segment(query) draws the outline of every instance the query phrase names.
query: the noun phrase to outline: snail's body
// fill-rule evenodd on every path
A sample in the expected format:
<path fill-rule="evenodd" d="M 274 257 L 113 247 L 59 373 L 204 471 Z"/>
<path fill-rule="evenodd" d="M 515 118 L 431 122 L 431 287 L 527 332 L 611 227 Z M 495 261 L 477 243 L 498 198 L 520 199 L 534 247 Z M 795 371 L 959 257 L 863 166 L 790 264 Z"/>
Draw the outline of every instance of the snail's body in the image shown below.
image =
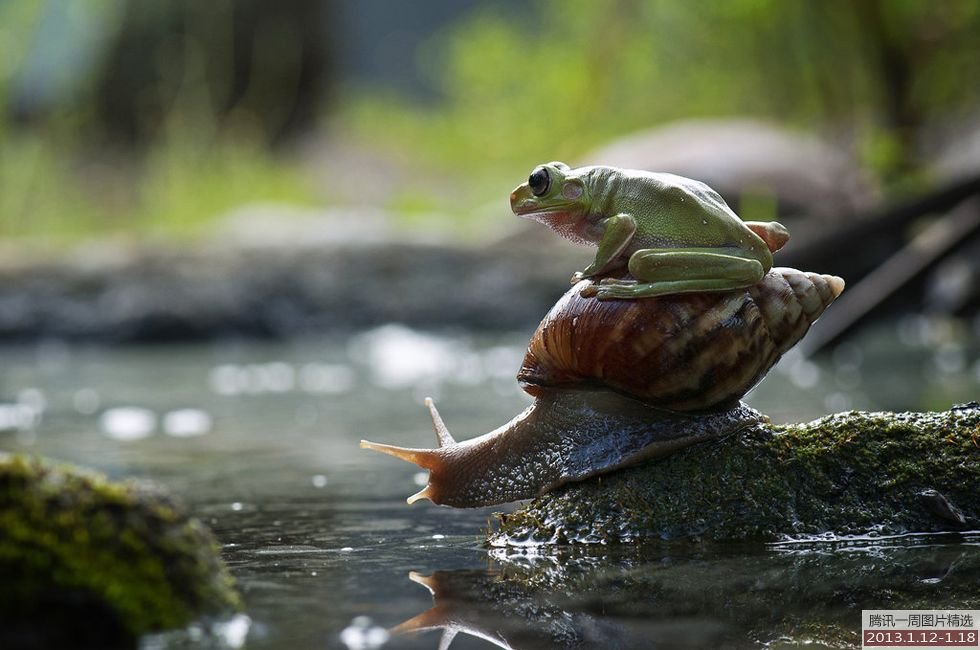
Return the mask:
<path fill-rule="evenodd" d="M 792 347 L 843 289 L 842 279 L 777 267 L 751 288 L 728 291 L 678 294 L 638 300 L 599 300 L 590 296 L 590 279 L 571 288 L 547 315 L 532 338 L 519 378 L 526 391 L 535 397 L 535 403 L 509 423 L 486 435 L 456 443 L 429 402 L 440 446 L 436 449 L 410 449 L 361 441 L 363 446 L 413 462 L 430 471 L 428 486 L 408 500 L 427 498 L 436 503 L 461 507 L 477 507 L 537 496 L 565 482 L 580 480 L 751 426 L 762 416 L 737 401 Z"/>
<path fill-rule="evenodd" d="M 742 403 L 716 413 L 695 415 L 667 412 L 606 389 L 560 389 L 542 388 L 536 396 L 534 403 L 510 422 L 493 431 L 473 439 L 456 442 L 440 434 L 440 442 L 445 444 L 436 449 L 409 449 L 367 442 L 361 445 L 413 462 L 430 472 L 428 486 L 408 499 L 409 503 L 426 498 L 440 505 L 467 507 L 490 505 L 538 496 L 562 484 L 583 479 L 658 456 L 666 455 L 686 446 L 735 431 L 760 421 L 762 416 Z M 441 420 L 428 399 L 437 427 L 441 426 Z"/>

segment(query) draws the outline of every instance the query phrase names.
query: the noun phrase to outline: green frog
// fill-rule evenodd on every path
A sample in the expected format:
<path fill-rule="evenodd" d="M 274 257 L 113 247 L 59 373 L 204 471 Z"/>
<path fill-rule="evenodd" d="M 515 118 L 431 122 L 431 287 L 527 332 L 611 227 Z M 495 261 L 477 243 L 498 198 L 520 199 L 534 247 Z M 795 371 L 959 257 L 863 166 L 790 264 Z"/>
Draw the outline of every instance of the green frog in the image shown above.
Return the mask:
<path fill-rule="evenodd" d="M 527 181 L 516 188 L 510 198 L 514 214 L 544 223 L 569 240 L 599 246 L 593 262 L 572 276 L 572 283 L 626 269 L 634 279 L 603 278 L 594 290 L 598 299 L 633 299 L 680 293 L 733 290 L 748 287 L 760 281 L 773 265 L 772 254 L 788 241 L 788 230 L 777 222 L 743 222 L 714 190 L 702 182 L 671 174 L 597 166 L 572 168 L 557 161 L 535 167 Z"/>

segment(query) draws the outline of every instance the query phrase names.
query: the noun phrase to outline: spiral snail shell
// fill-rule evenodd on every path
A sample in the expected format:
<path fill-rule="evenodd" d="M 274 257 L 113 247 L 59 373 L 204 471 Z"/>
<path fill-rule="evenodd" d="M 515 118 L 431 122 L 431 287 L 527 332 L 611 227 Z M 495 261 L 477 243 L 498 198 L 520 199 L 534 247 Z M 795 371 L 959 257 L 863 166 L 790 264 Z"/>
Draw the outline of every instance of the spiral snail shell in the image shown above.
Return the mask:
<path fill-rule="evenodd" d="M 409 504 L 424 497 L 440 505 L 476 507 L 535 497 L 562 484 L 600 474 L 758 423 L 762 416 L 739 401 L 802 336 L 845 287 L 842 278 L 774 267 L 755 285 L 741 290 L 667 295 L 639 300 L 600 300 L 589 296 L 592 279 L 571 287 L 544 318 L 532 338 L 517 379 L 535 402 L 510 422 L 483 436 L 459 442 L 453 439 L 431 400 L 427 400 L 439 444 L 437 449 L 412 449 L 364 441 L 360 445 L 415 463 L 430 472 L 428 485 L 408 499 Z"/>

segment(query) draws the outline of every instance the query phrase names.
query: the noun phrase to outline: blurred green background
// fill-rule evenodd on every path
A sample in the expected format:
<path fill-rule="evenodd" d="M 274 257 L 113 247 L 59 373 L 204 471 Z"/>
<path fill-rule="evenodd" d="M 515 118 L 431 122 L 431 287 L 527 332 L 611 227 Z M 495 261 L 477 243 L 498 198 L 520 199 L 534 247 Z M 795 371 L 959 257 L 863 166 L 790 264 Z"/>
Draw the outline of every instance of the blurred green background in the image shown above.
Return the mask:
<path fill-rule="evenodd" d="M 590 151 L 619 136 L 680 119 L 754 117 L 831 139 L 890 196 L 923 188 L 936 180 L 932 162 L 937 151 L 980 118 L 980 4 L 974 0 L 731 0 L 694 3 L 662 0 L 431 1 L 407 3 L 366 0 L 211 1 L 139 0 L 0 0 L 0 237 L 61 245 L 104 234 L 139 240 L 197 237 L 235 206 L 265 201 L 314 207 L 368 205 L 385 210 L 398 228 L 428 228 L 467 236 L 490 228 L 484 207 L 491 201 L 504 208 L 507 193 L 536 163 L 553 159 L 586 162 Z"/>

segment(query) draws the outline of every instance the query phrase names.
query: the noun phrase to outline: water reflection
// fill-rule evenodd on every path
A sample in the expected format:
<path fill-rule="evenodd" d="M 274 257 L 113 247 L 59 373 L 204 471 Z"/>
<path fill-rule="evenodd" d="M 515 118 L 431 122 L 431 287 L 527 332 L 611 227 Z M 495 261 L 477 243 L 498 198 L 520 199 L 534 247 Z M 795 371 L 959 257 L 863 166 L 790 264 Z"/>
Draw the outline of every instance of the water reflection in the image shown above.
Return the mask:
<path fill-rule="evenodd" d="M 449 337 L 387 329 L 366 338 L 262 344 L 241 342 L 166 348 L 100 348 L 51 344 L 0 350 L 0 449 L 33 453 L 95 467 L 117 478 L 137 475 L 166 485 L 215 531 L 245 600 L 249 625 L 240 618 L 229 631 L 245 636 L 248 649 L 346 648 L 340 633 L 369 615 L 372 629 L 415 619 L 426 609 L 433 628 L 458 625 L 452 650 L 492 647 L 493 638 L 516 648 L 629 645 L 751 647 L 779 637 L 827 639 L 826 628 L 853 632 L 862 605 L 939 606 L 957 601 L 969 609 L 978 607 L 978 538 L 917 537 L 893 541 L 857 540 L 762 548 L 694 547 L 618 550 L 612 548 L 489 553 L 481 546 L 490 510 L 460 510 L 405 504 L 403 496 L 426 481 L 426 473 L 357 448 L 360 437 L 379 438 L 410 446 L 431 441 L 431 427 L 416 391 L 422 385 L 444 395 L 444 411 L 466 438 L 493 429 L 527 404 L 514 379 L 527 336 Z M 831 359 L 819 359 L 818 387 L 804 391 L 780 376 L 787 371 L 806 381 L 811 369 L 793 360 L 751 395 L 751 402 L 778 421 L 800 421 L 825 413 L 827 396 L 843 394 L 854 408 L 922 407 L 931 391 L 940 393 L 939 407 L 976 398 L 980 369 L 975 342 L 967 342 L 967 368 L 937 384 L 934 377 L 918 380 L 936 350 L 929 346 L 907 350 L 881 334 L 840 347 Z M 380 386 L 380 376 L 394 382 L 405 369 L 381 368 L 381 350 L 394 342 L 436 353 L 441 374 L 413 378 L 419 385 Z M 142 416 L 122 418 L 108 428 L 153 433 L 129 440 L 108 434 L 102 419 L 114 409 L 146 409 Z M 436 631 L 389 638 L 384 648 L 433 648 L 439 644 Z M 147 647 L 189 647 L 188 636 L 149 638 Z M 436 587 L 434 596 L 405 576 L 413 570 Z M 945 367 L 962 367 L 947 349 Z M 937 346 L 948 332 L 931 326 Z M 229 646 L 222 635 L 211 647 Z"/>
<path fill-rule="evenodd" d="M 608 617 L 560 606 L 546 598 L 509 581 L 504 570 L 475 570 L 435 571 L 428 577 L 412 571 L 408 578 L 428 589 L 435 602 L 430 609 L 394 627 L 391 633 L 403 635 L 436 630 L 442 631 L 438 646 L 440 650 L 446 650 L 459 633 L 481 639 L 501 648 L 516 650 L 521 648 L 580 647 L 612 648 L 649 647 L 655 636 L 648 636 L 651 626 L 641 624 L 631 627 Z"/>
<path fill-rule="evenodd" d="M 980 533 L 962 535 L 922 535 L 882 540 L 857 539 L 836 543 L 816 542 L 769 546 L 650 545 L 623 549 L 568 549 L 517 552 L 497 549 L 490 552 L 494 565 L 486 569 L 437 570 L 426 576 L 413 571 L 408 578 L 430 590 L 433 607 L 395 626 L 391 631 L 399 636 L 441 629 L 440 649 L 445 649 L 459 634 L 474 636 L 506 649 L 561 647 L 591 648 L 708 647 L 740 647 L 806 644 L 812 647 L 847 647 L 860 645 L 860 609 L 874 607 L 898 609 L 975 607 L 980 599 Z"/>

